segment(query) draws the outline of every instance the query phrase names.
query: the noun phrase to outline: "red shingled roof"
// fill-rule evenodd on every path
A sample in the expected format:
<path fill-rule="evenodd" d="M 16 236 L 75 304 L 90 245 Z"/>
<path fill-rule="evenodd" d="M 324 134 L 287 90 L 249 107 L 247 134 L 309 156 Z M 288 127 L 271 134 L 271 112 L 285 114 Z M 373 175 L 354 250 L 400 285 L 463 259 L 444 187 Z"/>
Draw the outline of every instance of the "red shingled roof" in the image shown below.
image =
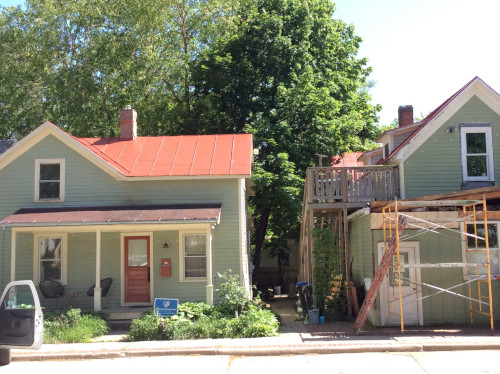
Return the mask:
<path fill-rule="evenodd" d="M 132 140 L 126 140 L 118 138 L 82 138 L 72 137 L 127 177 L 187 176 L 225 176 L 250 175 L 252 158 L 252 134 L 231 134 L 229 135 L 204 135 L 182 136 L 139 137 Z"/>

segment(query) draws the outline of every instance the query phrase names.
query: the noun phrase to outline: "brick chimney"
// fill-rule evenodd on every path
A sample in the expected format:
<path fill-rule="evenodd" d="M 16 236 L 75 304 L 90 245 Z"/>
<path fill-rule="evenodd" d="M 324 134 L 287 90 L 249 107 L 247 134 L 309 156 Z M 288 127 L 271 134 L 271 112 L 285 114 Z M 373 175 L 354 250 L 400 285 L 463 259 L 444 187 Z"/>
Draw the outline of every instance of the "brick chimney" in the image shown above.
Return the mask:
<path fill-rule="evenodd" d="M 402 127 L 410 125 L 414 123 L 413 113 L 413 109 L 412 105 L 403 105 L 398 107 L 398 121 L 399 127 Z"/>
<path fill-rule="evenodd" d="M 137 136 L 137 124 L 136 120 L 137 116 L 136 110 L 135 112 L 129 104 L 125 108 L 120 111 L 120 139 L 127 140 L 134 140 Z"/>

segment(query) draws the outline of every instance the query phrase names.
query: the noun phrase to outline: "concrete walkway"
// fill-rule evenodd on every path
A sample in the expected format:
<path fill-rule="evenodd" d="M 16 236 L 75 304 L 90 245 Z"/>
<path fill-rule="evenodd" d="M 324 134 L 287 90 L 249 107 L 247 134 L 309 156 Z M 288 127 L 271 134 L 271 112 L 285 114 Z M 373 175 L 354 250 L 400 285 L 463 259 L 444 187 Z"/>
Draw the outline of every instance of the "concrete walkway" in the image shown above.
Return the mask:
<path fill-rule="evenodd" d="M 295 300 L 277 299 L 271 303 L 271 308 L 280 314 L 283 322 L 279 337 L 238 339 L 213 339 L 182 341 L 153 341 L 133 342 L 119 341 L 127 335 L 116 333 L 105 336 L 95 343 L 77 344 L 44 344 L 39 351 L 23 350 L 12 350 L 13 361 L 67 360 L 168 355 L 231 355 L 248 356 L 271 355 L 379 352 L 419 352 L 417 351 L 500 349 L 500 337 L 492 336 L 488 328 L 464 328 L 442 329 L 416 328 L 408 329 L 403 337 L 400 330 L 394 328 L 384 329 L 368 329 L 360 336 L 353 336 L 352 331 L 352 323 L 327 321 L 325 325 L 305 325 L 295 310 Z"/>

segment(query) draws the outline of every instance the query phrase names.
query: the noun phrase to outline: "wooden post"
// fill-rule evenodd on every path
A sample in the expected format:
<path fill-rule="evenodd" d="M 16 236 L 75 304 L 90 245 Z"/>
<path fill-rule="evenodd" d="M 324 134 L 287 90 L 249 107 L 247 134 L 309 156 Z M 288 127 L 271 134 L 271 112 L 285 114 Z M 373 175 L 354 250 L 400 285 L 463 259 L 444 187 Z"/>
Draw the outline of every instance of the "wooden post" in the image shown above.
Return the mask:
<path fill-rule="evenodd" d="M 346 276 L 347 290 L 348 310 L 348 314 L 347 316 L 349 320 L 352 316 L 352 294 L 351 289 L 350 266 L 350 261 L 349 246 L 348 231 L 347 208 L 343 208 L 343 227 L 344 245 L 345 255 L 346 265 L 345 263 L 346 269 Z"/>

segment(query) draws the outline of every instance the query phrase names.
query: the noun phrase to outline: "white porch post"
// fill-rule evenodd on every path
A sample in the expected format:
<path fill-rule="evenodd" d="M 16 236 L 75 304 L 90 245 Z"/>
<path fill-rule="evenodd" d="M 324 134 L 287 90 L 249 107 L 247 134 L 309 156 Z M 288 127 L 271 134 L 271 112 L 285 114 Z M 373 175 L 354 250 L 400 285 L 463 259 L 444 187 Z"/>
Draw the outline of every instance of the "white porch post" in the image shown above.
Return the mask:
<path fill-rule="evenodd" d="M 101 271 L 101 231 L 97 229 L 96 234 L 96 275 L 94 293 L 94 311 L 101 311 L 101 289 L 100 285 Z"/>
<path fill-rule="evenodd" d="M 206 253 L 207 253 L 207 274 L 206 297 L 206 303 L 209 305 L 213 305 L 213 294 L 212 271 L 212 230 L 208 230 L 208 236 Z"/>
<path fill-rule="evenodd" d="M 17 235 L 16 231 L 12 228 L 11 231 L 11 282 L 16 280 L 15 279 L 16 259 L 16 241 Z M 36 281 L 37 283 L 37 280 L 33 280 L 34 282 Z"/>

